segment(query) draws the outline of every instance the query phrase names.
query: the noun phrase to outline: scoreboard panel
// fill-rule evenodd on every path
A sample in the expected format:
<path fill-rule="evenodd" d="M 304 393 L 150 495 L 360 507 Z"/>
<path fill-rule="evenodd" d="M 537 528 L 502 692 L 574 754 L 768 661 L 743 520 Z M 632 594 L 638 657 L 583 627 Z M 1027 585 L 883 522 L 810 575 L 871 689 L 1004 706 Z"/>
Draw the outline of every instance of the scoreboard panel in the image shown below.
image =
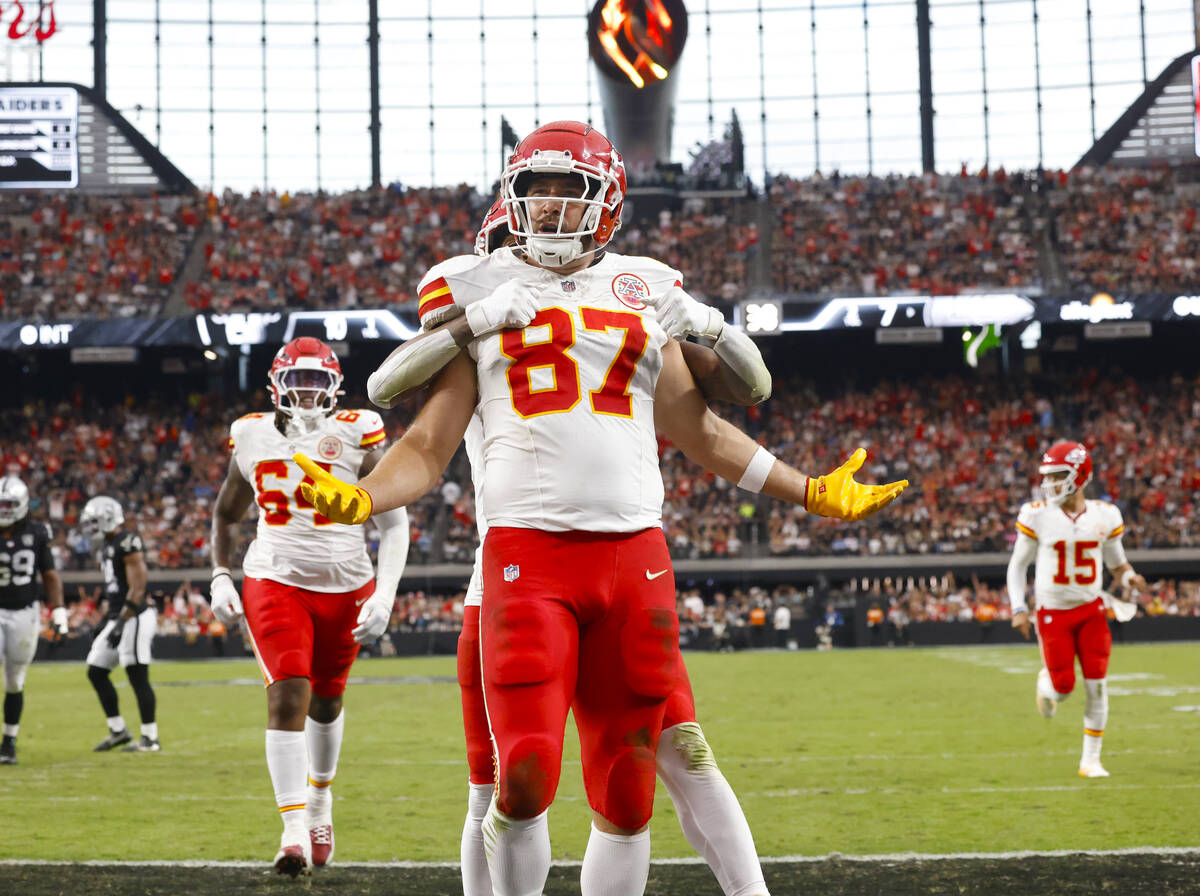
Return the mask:
<path fill-rule="evenodd" d="M 58 188 L 75 188 L 79 181 L 79 154 L 78 139 L 79 97 L 75 88 L 67 86 L 0 86 L 0 189 Z"/>

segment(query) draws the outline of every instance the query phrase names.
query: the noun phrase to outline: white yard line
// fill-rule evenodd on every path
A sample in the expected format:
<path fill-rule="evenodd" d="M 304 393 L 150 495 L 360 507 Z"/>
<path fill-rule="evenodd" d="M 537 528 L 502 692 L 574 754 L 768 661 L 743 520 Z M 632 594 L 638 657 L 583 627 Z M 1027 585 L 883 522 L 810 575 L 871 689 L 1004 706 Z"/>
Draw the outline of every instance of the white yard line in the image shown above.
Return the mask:
<path fill-rule="evenodd" d="M 1108 850 L 1013 851 L 990 853 L 955 853 L 935 854 L 905 853 L 870 855 L 854 855 L 835 853 L 818 856 L 791 855 L 759 858 L 763 864 L 790 864 L 834 861 L 868 863 L 913 863 L 935 861 L 987 860 L 1010 860 L 1034 858 L 1144 856 L 1200 856 L 1200 847 L 1146 847 Z M 22 859 L 0 859 L 0 866 L 36 866 L 55 867 L 78 866 L 106 868 L 144 868 L 148 867 L 234 869 L 239 868 L 262 869 L 269 863 L 256 861 L 157 860 L 128 862 L 93 860 L 84 862 Z M 459 869 L 459 862 L 390 861 L 386 862 L 336 862 L 337 868 L 378 869 Z M 704 860 L 696 856 L 652 859 L 651 864 L 656 866 L 703 865 Z M 576 868 L 582 866 L 579 860 L 555 860 L 552 864 L 557 867 Z"/>

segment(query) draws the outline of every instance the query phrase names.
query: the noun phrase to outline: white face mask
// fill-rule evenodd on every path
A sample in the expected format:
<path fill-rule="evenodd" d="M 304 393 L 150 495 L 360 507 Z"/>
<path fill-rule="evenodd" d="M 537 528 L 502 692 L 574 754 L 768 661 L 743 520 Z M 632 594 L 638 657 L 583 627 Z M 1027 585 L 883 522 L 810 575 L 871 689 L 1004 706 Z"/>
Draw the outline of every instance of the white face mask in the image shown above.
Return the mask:
<path fill-rule="evenodd" d="M 1066 476 L 1059 479 L 1050 479 L 1048 475 L 1044 473 L 1039 485 L 1035 490 L 1035 497 L 1053 506 L 1061 506 L 1077 489 L 1075 482 L 1076 474 L 1074 470 L 1068 470 Z"/>
<path fill-rule="evenodd" d="M 340 383 L 335 373 L 330 370 L 307 367 L 283 369 L 275 375 L 274 382 L 278 395 L 277 409 L 292 420 L 310 429 L 312 424 L 329 414 L 335 408 L 337 390 Z"/>

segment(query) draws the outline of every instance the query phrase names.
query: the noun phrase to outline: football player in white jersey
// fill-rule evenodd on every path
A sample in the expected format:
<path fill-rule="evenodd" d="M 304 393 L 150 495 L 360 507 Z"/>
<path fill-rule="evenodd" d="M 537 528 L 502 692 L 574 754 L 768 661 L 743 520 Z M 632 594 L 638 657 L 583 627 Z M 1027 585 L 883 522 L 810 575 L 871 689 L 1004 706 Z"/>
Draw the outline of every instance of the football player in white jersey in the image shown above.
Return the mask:
<path fill-rule="evenodd" d="M 1102 738 L 1108 715 L 1108 694 L 1105 682 L 1112 644 L 1102 585 L 1104 567 L 1126 592 L 1145 590 L 1147 584 L 1127 560 L 1121 539 L 1125 528 L 1119 508 L 1107 502 L 1086 499 L 1084 490 L 1092 475 L 1092 460 L 1084 444 L 1063 440 L 1051 446 L 1040 459 L 1041 499 L 1021 506 L 1016 524 L 1017 537 L 1007 574 L 1013 626 L 1029 639 L 1031 624 L 1026 598 L 1027 567 L 1036 560 L 1034 586 L 1036 627 L 1044 664 L 1037 677 L 1036 700 L 1040 714 L 1049 719 L 1075 687 L 1075 660 L 1077 656 L 1084 679 L 1085 701 L 1083 721 L 1084 733 L 1079 775 L 1088 778 L 1109 776 L 1100 761 Z"/>
<path fill-rule="evenodd" d="M 436 483 L 478 405 L 483 423 L 482 449 L 488 529 L 482 560 L 481 672 L 497 767 L 496 793 L 483 826 L 491 881 L 496 896 L 541 894 L 551 862 L 546 812 L 558 785 L 565 717 L 572 710 L 580 733 L 584 782 L 593 811 L 593 829 L 581 871 L 582 894 L 641 894 L 646 886 L 656 753 L 664 715 L 682 669 L 671 564 L 660 524 L 664 489 L 658 466 L 656 428 L 695 461 L 741 486 L 802 504 L 814 513 L 855 520 L 875 512 L 900 495 L 906 481 L 871 487 L 852 480 L 865 451 L 828 476 L 808 479 L 710 412 L 675 342 L 656 319 L 655 302 L 681 283 L 679 273 L 653 260 L 600 252 L 618 226 L 626 179 L 620 156 L 601 133 L 580 122 L 554 122 L 535 131 L 517 147 L 501 181 L 511 232 L 522 248 L 464 261 L 458 282 L 484 300 L 501 289 L 531 297 L 537 312 L 524 327 L 508 324 L 493 302 L 469 301 L 464 316 L 476 339 L 439 374 L 429 399 L 409 430 L 359 485 L 344 483 L 298 455 L 313 481 L 304 495 L 331 518 L 354 524 L 421 495 Z M 454 293 L 453 285 L 432 282 L 421 292 L 424 303 Z"/>
<path fill-rule="evenodd" d="M 233 423 L 230 430 L 232 460 L 215 505 L 212 529 L 213 576 L 211 589 L 213 613 L 228 625 L 243 617 L 266 684 L 268 706 L 267 763 L 284 829 L 274 863 L 276 872 L 294 877 L 331 861 L 334 849 L 331 790 L 344 731 L 343 695 L 348 674 L 361 643 L 375 640 L 386 630 L 407 556 L 409 536 L 407 516 L 402 506 L 376 518 L 380 533 L 377 579 L 360 530 L 336 523 L 316 512 L 300 491 L 306 476 L 291 459 L 298 450 L 308 453 L 325 469 L 352 481 L 367 474 L 383 455 L 385 433 L 382 418 L 372 410 L 337 409 L 337 398 L 343 377 L 337 358 L 327 345 L 313 337 L 300 337 L 280 348 L 269 372 L 269 385 L 275 408 L 274 413 L 246 415 Z M 232 578 L 232 530 L 253 503 L 258 505 L 257 533 L 243 560 L 244 582 L 240 596 Z"/>
<path fill-rule="evenodd" d="M 768 891 L 748 822 L 734 792 L 723 775 L 697 721 L 690 681 L 683 667 L 674 694 L 669 698 L 656 757 L 658 776 L 665 783 L 688 841 L 707 861 L 726 896 L 767 896 Z M 488 528 L 482 474 L 482 423 L 477 409 L 464 436 L 475 492 L 480 543 L 466 596 L 463 626 L 458 645 L 458 665 L 469 770 L 468 808 L 460 849 L 464 896 L 492 896 L 482 829 L 494 789 L 495 772 L 479 667 L 479 618 L 482 595 L 481 555 Z M 752 341 L 745 339 L 731 363 L 699 343 L 681 342 L 688 366 L 708 401 L 721 400 L 752 406 L 770 395 L 770 376 Z M 421 367 L 421 343 L 433 337 L 433 324 L 453 313 L 460 321 L 463 309 L 453 304 L 440 311 L 427 309 L 421 320 L 426 333 L 402 345 L 369 380 L 369 395 L 383 408 L 429 381 L 413 382 L 413 375 L 433 375 Z M 475 242 L 476 255 L 484 256 L 513 241 L 507 229 L 507 211 L 500 199 L 487 212 Z M 677 287 L 678 303 L 669 308 L 658 307 L 658 320 L 667 329 L 687 330 L 687 312 L 698 303 Z M 424 279 L 430 282 L 439 276 L 437 267 Z M 708 321 L 707 310 L 692 317 Z M 738 335 L 722 343 L 737 342 Z"/>

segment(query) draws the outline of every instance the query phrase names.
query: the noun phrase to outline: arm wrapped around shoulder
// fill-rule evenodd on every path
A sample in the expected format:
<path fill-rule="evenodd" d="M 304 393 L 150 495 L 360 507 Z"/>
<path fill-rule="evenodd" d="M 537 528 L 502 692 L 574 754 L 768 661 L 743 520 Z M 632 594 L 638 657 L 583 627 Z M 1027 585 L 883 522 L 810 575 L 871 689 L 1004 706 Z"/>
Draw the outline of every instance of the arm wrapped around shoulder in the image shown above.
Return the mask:
<path fill-rule="evenodd" d="M 457 356 L 460 350 L 449 331 L 441 329 L 409 340 L 392 353 L 369 377 L 367 382 L 368 396 L 375 405 L 382 408 L 391 408 L 401 396 L 424 385 Z"/>
<path fill-rule="evenodd" d="M 748 386 L 751 399 L 756 403 L 764 401 L 772 395 L 772 378 L 755 343 L 743 332 L 735 327 L 726 325 L 721 330 L 720 335 L 713 346 L 713 350 L 729 369 L 736 376 Z"/>

